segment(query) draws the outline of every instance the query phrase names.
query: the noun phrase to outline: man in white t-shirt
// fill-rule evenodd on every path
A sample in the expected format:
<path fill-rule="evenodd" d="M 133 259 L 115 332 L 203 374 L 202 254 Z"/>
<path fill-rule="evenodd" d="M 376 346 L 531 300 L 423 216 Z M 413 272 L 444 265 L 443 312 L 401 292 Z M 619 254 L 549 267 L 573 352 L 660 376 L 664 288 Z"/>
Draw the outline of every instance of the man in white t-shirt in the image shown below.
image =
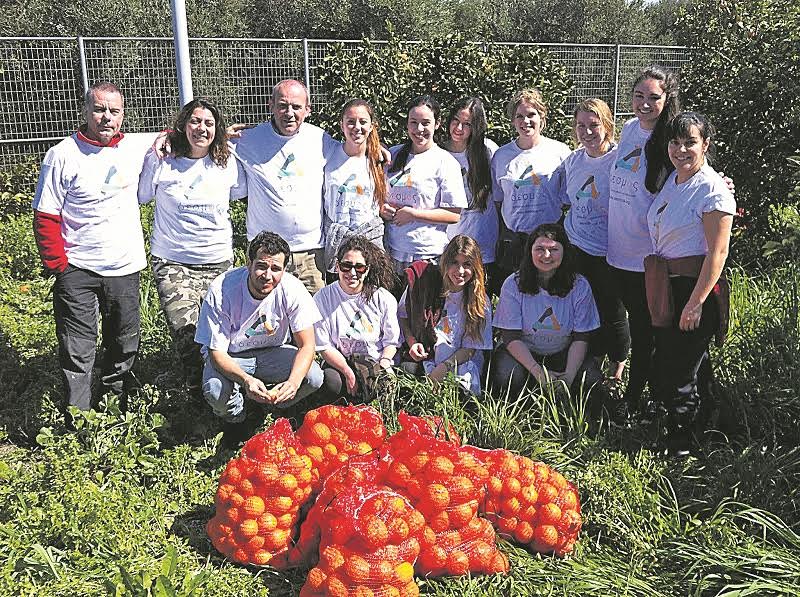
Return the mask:
<path fill-rule="evenodd" d="M 245 398 L 283 408 L 291 405 L 320 388 L 323 381 L 322 371 L 314 361 L 315 349 L 314 324 L 322 318 L 315 302 L 301 282 L 286 270 L 291 255 L 288 243 L 276 233 L 263 231 L 254 237 L 248 248 L 248 265 L 227 271 L 212 282 L 200 311 L 195 341 L 201 345 L 205 360 L 203 379 L 203 394 L 217 415 L 229 423 L 241 423 L 245 418 Z M 277 384 L 269 390 L 265 384 Z M 288 344 L 290 333 L 294 345 Z"/>
<path fill-rule="evenodd" d="M 120 132 L 124 113 L 124 101 L 118 86 L 101 81 L 90 88 L 85 96 L 84 115 L 86 122 L 78 131 L 49 150 L 44 159 L 33 203 L 35 237 L 45 270 L 56 277 L 53 289 L 54 311 L 59 348 L 59 359 L 65 383 L 67 404 L 86 411 L 92 407 L 91 382 L 98 331 L 98 311 L 103 319 L 103 360 L 101 378 L 102 390 L 122 394 L 128 387 L 140 339 L 139 274 L 146 263 L 137 197 L 138 180 L 146 151 L 153 139 L 152 135 L 124 135 Z"/>
<path fill-rule="evenodd" d="M 273 230 L 287 240 L 292 252 L 293 264 L 289 271 L 297 276 L 313 294 L 324 285 L 322 274 L 324 270 L 323 237 L 323 172 L 326 161 L 340 144 L 318 127 L 304 121 L 311 111 L 308 90 L 300 81 L 284 79 L 273 88 L 270 106 L 273 115 L 271 121 L 242 131 L 240 138 L 232 140 L 232 152 L 244 166 L 247 176 L 248 190 L 247 235 L 250 240 L 263 229 Z"/>

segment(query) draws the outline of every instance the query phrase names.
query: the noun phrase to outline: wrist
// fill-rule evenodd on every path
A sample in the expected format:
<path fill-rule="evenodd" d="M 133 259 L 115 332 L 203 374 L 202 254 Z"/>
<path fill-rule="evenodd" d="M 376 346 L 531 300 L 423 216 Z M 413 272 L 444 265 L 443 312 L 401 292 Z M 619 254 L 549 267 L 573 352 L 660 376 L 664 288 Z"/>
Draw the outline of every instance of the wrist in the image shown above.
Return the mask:
<path fill-rule="evenodd" d="M 385 357 L 380 357 L 378 362 L 380 366 L 381 365 L 385 364 L 383 363 L 388 363 L 389 366 L 392 366 L 394 363 L 393 359 L 383 356 Z"/>

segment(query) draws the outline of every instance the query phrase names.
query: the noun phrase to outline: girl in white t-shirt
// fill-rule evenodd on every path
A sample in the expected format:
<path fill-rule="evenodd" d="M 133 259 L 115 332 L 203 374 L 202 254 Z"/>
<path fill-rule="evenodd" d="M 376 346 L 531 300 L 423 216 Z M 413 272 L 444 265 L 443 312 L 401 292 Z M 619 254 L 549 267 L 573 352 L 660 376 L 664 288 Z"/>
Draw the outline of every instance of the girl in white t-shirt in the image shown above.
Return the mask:
<path fill-rule="evenodd" d="M 501 331 L 503 345 L 496 350 L 492 376 L 494 389 L 514 397 L 519 396 L 529 381 L 541 384 L 562 379 L 575 395 L 590 391 L 592 413 L 596 418 L 608 400 L 607 392 L 600 382 L 602 375 L 596 361 L 588 352 L 590 335 L 599 328 L 600 322 L 591 289 L 586 279 L 576 271 L 574 251 L 563 227 L 558 224 L 542 224 L 531 233 L 525 245 L 525 256 L 518 271 L 507 278 L 503 285 L 493 325 Z"/>
<path fill-rule="evenodd" d="M 324 387 L 331 397 L 358 396 L 364 400 L 370 399 L 374 384 L 381 370 L 391 371 L 395 354 L 400 341 L 400 333 L 397 316 L 397 301 L 388 290 L 395 281 L 391 263 L 387 255 L 363 235 L 347 236 L 339 247 L 336 262 L 338 280 L 320 290 L 314 298 L 323 318 L 315 325 L 316 345 L 326 364 L 324 371 Z"/>
<path fill-rule="evenodd" d="M 199 345 L 193 342 L 201 303 L 211 282 L 219 275 L 230 269 L 233 263 L 232 228 L 229 213 L 229 200 L 245 197 L 247 193 L 246 177 L 242 168 L 230 155 L 226 138 L 224 118 L 217 106 L 207 99 L 194 99 L 182 108 L 168 137 L 171 153 L 161 159 L 153 149 L 148 153 L 139 181 L 138 195 L 140 204 L 156 199 L 151 248 L 153 273 L 162 308 L 190 390 L 199 390 L 202 376 L 202 359 Z"/>
<path fill-rule="evenodd" d="M 398 316 L 408 350 L 406 362 L 401 365 L 404 370 L 413 374 L 425 373 L 434 382 L 441 382 L 449 372 L 453 372 L 464 389 L 475 394 L 479 394 L 484 351 L 492 348 L 492 324 L 491 305 L 486 294 L 480 248 L 472 238 L 459 234 L 449 242 L 443 253 L 438 267 L 420 262 L 413 264 L 415 282 L 404 292 L 398 307 Z"/>
<path fill-rule="evenodd" d="M 461 168 L 468 205 L 467 209 L 462 210 L 459 222 L 448 226 L 448 237 L 452 238 L 460 233 L 477 240 L 483 259 L 487 291 L 492 295 L 492 282 L 500 286 L 494 274 L 495 264 L 495 253 L 499 230 L 498 214 L 492 202 L 491 160 L 498 147 L 496 143 L 486 137 L 488 125 L 483 101 L 476 97 L 465 97 L 455 103 L 447 119 L 447 136 L 442 146 L 458 161 Z"/>
<path fill-rule="evenodd" d="M 380 210 L 386 199 L 386 183 L 382 165 L 381 144 L 373 108 L 365 99 L 352 99 L 345 104 L 341 113 L 341 128 L 345 141 L 326 162 L 324 173 L 324 204 L 325 260 L 329 282 L 336 278 L 336 258 L 339 247 L 346 236 L 357 234 L 365 236 L 382 249 L 383 245 L 384 223 L 380 216 Z"/>
<path fill-rule="evenodd" d="M 454 157 L 434 143 L 434 134 L 440 125 L 440 106 L 433 97 L 425 95 L 414 99 L 409 103 L 407 126 L 408 140 L 403 144 L 390 148 L 392 162 L 386 174 L 388 189 L 387 200 L 381 211 L 381 216 L 387 221 L 386 244 L 394 263 L 395 271 L 399 274 L 414 261 L 422 260 L 436 262 L 447 244 L 447 225 L 458 222 L 461 209 L 468 207 L 459 164 Z"/>
<path fill-rule="evenodd" d="M 492 160 L 493 198 L 503 219 L 497 251 L 497 264 L 503 279 L 517 269 L 522 259 L 522 250 L 528 234 L 540 224 L 559 221 L 561 214 L 561 205 L 546 193 L 541 192 L 547 179 L 571 151 L 565 144 L 546 137 L 541 133 L 546 127 L 548 109 L 538 89 L 523 89 L 515 94 L 507 105 L 507 112 L 518 135 L 516 139 L 498 149 Z"/>
<path fill-rule="evenodd" d="M 693 112 L 685 112 L 672 120 L 667 129 L 669 158 L 675 169 L 653 202 L 647 215 L 647 221 L 655 255 L 668 261 L 669 273 L 664 274 L 664 282 L 669 285 L 673 301 L 673 321 L 654 320 L 655 339 L 652 391 L 654 400 L 667 409 L 667 449 L 671 454 L 688 455 L 694 433 L 702 433 L 704 421 L 695 420 L 703 397 L 698 390 L 698 373 L 704 360 L 708 359 L 708 344 L 720 327 L 720 317 L 726 318 L 727 303 L 719 301 L 718 292 L 720 279 L 728 252 L 733 218 L 736 211 L 735 201 L 723 178 L 707 164 L 706 157 L 714 135 L 713 127 L 703 115 Z M 648 294 L 654 294 L 654 286 L 648 278 Z"/>

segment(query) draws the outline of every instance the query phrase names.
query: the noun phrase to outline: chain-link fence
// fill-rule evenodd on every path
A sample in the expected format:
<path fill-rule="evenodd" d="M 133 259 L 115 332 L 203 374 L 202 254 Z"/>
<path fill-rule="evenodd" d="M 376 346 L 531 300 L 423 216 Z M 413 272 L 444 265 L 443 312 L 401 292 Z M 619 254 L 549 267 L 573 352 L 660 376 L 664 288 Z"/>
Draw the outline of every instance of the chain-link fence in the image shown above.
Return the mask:
<path fill-rule="evenodd" d="M 152 131 L 166 126 L 179 106 L 173 38 L 54 38 L 0 38 L 0 169 L 25 161 L 39 162 L 47 148 L 76 129 L 80 121 L 81 98 L 89 81 L 112 80 L 124 89 L 126 97 L 126 131 Z M 253 39 L 190 39 L 193 87 L 196 94 L 213 97 L 233 121 L 259 122 L 268 118 L 268 98 L 273 85 L 287 77 L 306 81 L 311 91 L 313 105 L 319 109 L 326 101 L 314 77 L 315 69 L 323 60 L 331 43 L 343 43 L 346 49 L 356 49 L 362 42 L 353 40 Z M 682 47 L 560 44 L 517 44 L 542 46 L 565 66 L 574 84 L 565 109 L 571 110 L 578 101 L 588 97 L 602 97 L 613 109 L 616 116 L 627 116 L 630 83 L 637 70 L 648 63 L 657 62 L 677 72 L 689 59 L 689 51 Z"/>

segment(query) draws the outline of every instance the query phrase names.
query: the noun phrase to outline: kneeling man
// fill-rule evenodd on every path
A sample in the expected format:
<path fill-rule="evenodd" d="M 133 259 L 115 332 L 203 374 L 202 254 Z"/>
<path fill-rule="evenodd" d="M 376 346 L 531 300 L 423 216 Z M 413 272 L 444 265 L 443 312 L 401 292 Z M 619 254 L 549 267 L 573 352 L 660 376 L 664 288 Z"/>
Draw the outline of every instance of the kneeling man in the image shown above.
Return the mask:
<path fill-rule="evenodd" d="M 231 270 L 217 277 L 211 285 L 201 308 L 195 340 L 201 345 L 205 361 L 203 377 L 203 394 L 217 415 L 230 424 L 245 420 L 245 398 L 279 407 L 288 407 L 317 390 L 323 383 L 323 373 L 314 361 L 315 349 L 314 324 L 322 318 L 314 301 L 302 282 L 285 271 L 291 253 L 287 242 L 277 234 L 264 231 L 255 236 L 248 246 L 248 266 Z M 290 331 L 295 345 L 288 345 Z M 266 384 L 278 384 L 268 390 Z"/>

